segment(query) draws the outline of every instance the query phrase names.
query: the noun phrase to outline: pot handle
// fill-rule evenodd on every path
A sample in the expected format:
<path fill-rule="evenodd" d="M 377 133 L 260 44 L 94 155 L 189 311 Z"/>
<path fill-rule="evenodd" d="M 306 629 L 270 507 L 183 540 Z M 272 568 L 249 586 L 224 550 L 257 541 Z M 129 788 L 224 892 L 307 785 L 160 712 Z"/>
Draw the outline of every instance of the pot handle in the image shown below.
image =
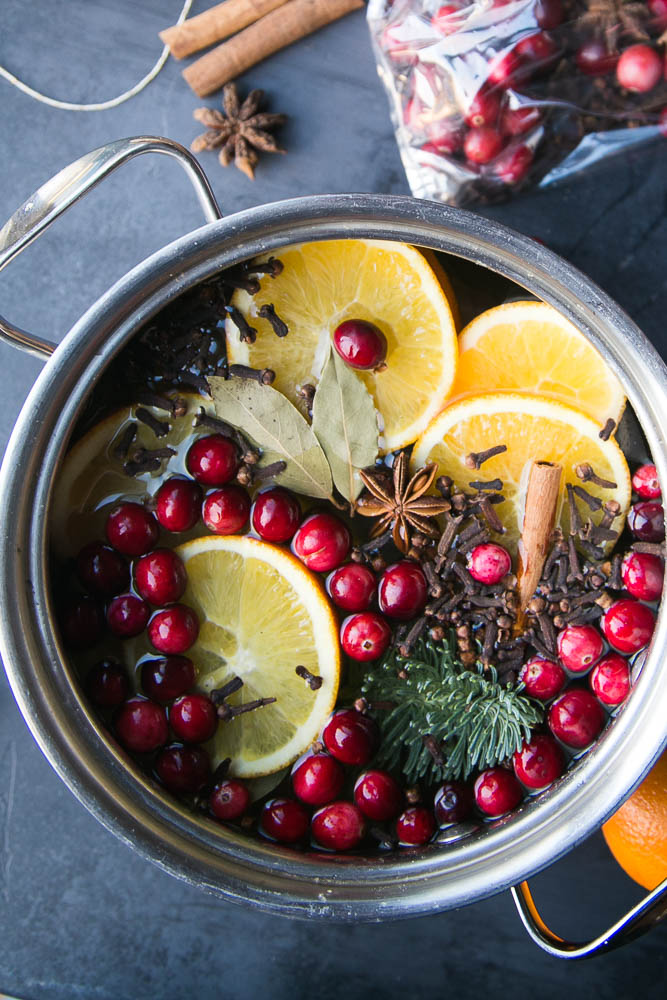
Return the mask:
<path fill-rule="evenodd" d="M 554 958 L 577 959 L 598 956 L 622 946 L 649 930 L 667 916 L 667 878 L 662 883 L 608 929 L 591 941 L 582 943 L 571 942 L 560 937 L 551 931 L 540 915 L 534 902 L 528 883 L 525 881 L 510 889 L 520 917 L 528 934 L 537 945 Z"/>
<path fill-rule="evenodd" d="M 221 218 L 221 213 L 210 185 L 202 169 L 194 157 L 182 145 L 163 137 L 139 136 L 115 141 L 88 153 L 62 170 L 38 189 L 14 214 L 0 231 L 0 270 L 46 230 L 54 220 L 115 169 L 134 157 L 144 153 L 162 153 L 175 158 L 186 172 L 194 188 L 207 221 L 212 222 Z M 48 359 L 58 345 L 13 326 L 0 315 L 0 339 L 43 360 Z"/>

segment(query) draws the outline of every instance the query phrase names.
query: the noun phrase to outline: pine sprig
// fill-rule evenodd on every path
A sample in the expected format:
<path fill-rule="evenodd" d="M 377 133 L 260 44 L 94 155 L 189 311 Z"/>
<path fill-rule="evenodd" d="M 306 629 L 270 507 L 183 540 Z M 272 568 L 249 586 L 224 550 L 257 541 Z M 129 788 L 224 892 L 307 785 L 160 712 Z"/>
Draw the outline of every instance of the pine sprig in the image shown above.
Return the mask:
<path fill-rule="evenodd" d="M 371 705 L 384 703 L 388 708 L 374 712 L 383 735 L 378 761 L 386 767 L 400 769 L 411 784 L 422 779 L 434 782 L 448 778 L 465 779 L 475 770 L 493 766 L 510 756 L 543 718 L 543 708 L 520 692 L 522 687 L 509 688 L 499 683 L 493 666 L 484 675 L 481 663 L 476 670 L 465 669 L 452 651 L 456 648 L 453 636 L 441 642 L 420 639 L 410 657 L 401 657 L 395 649 L 389 652 L 380 665 L 366 675 L 362 691 Z"/>

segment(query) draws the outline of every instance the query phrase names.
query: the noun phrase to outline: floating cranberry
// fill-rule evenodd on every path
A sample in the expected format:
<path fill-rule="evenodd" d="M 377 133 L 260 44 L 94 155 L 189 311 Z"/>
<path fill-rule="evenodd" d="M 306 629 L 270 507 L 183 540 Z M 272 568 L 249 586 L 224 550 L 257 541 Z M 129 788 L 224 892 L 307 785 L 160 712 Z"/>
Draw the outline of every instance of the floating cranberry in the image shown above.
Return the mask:
<path fill-rule="evenodd" d="M 409 560 L 405 560 L 390 566 L 383 572 L 378 589 L 379 606 L 382 612 L 391 618 L 399 620 L 409 620 L 419 614 L 423 609 L 427 601 L 428 589 L 426 578 L 420 566 L 416 563 Z"/>
<path fill-rule="evenodd" d="M 98 708 L 116 708 L 127 698 L 129 691 L 129 681 L 126 673 L 119 663 L 110 659 L 105 659 L 94 665 L 88 672 L 85 679 L 85 689 L 90 699 Z"/>
<path fill-rule="evenodd" d="M 141 681 L 142 687 L 147 696 L 153 700 L 162 703 L 166 703 L 188 692 L 195 682 L 195 669 L 191 660 L 184 656 L 173 655 L 143 661 L 141 672 Z"/>
<path fill-rule="evenodd" d="M 114 597 L 109 604 L 107 610 L 107 622 L 110 629 L 113 633 L 121 638 L 129 638 L 139 635 L 146 628 L 150 615 L 150 608 L 148 604 L 136 595 L 129 593 Z"/>
<path fill-rule="evenodd" d="M 211 492 L 204 501 L 202 512 L 203 519 L 209 530 L 218 535 L 228 535 L 240 532 L 248 521 L 251 505 L 249 496 L 246 490 L 240 486 L 231 484 Z"/>
<path fill-rule="evenodd" d="M 482 126 L 470 129 L 464 140 L 464 152 L 469 161 L 479 164 L 485 164 L 492 160 L 500 151 L 502 147 L 502 137 L 496 129 L 490 126 Z"/>
<path fill-rule="evenodd" d="M 488 816 L 495 817 L 501 816 L 515 808 L 521 800 L 523 795 L 521 787 L 513 773 L 502 767 L 493 767 L 481 773 L 476 780 L 474 786 L 474 796 L 477 807 Z"/>
<path fill-rule="evenodd" d="M 334 712 L 324 729 L 322 739 L 329 753 L 344 764 L 362 766 L 366 764 L 374 754 L 379 741 L 377 726 L 371 718 L 353 709 L 344 709 Z"/>
<path fill-rule="evenodd" d="M 514 50 L 509 50 L 494 57 L 489 64 L 488 73 L 488 83 L 505 88 L 511 87 L 516 80 L 522 67 L 522 60 Z"/>
<path fill-rule="evenodd" d="M 436 825 L 433 813 L 428 809 L 422 806 L 415 806 L 405 810 L 398 818 L 396 822 L 396 835 L 400 844 L 406 846 L 422 846 L 429 842 L 435 832 Z"/>
<path fill-rule="evenodd" d="M 246 784 L 236 779 L 226 779 L 215 784 L 209 798 L 209 808 L 216 818 L 223 821 L 229 821 L 237 819 L 244 815 L 250 804 L 250 793 Z"/>
<path fill-rule="evenodd" d="M 404 797 L 403 791 L 397 781 L 387 772 L 379 770 L 371 770 L 360 775 L 354 786 L 354 799 L 357 806 L 366 817 L 374 821 L 381 822 L 394 818 L 400 811 L 403 805 Z"/>
<path fill-rule="evenodd" d="M 662 559 L 652 554 L 634 552 L 630 551 L 625 557 L 622 566 L 622 578 L 624 586 L 630 595 L 640 601 L 654 602 L 660 598 L 662 592 L 664 579 L 664 565 Z"/>
<path fill-rule="evenodd" d="M 298 529 L 293 539 L 292 548 L 294 552 L 308 568 L 317 572 L 328 572 L 340 566 L 349 554 L 351 543 L 350 534 L 345 524 L 336 516 L 328 513 L 316 513 L 307 517 Z"/>
<path fill-rule="evenodd" d="M 83 649 L 94 645 L 104 635 L 105 621 L 102 609 L 98 602 L 86 595 L 69 602 L 60 616 L 60 625 L 64 640 L 67 646 L 77 649 Z"/>
<path fill-rule="evenodd" d="M 541 31 L 522 38 L 516 45 L 516 54 L 528 62 L 530 70 L 551 62 L 560 49 L 553 37 L 545 31 Z"/>
<path fill-rule="evenodd" d="M 182 695 L 174 701 L 169 710 L 169 721 L 174 732 L 178 738 L 190 743 L 203 743 L 212 738 L 216 730 L 218 722 L 217 710 L 213 702 L 206 695 L 195 693 Z"/>
<path fill-rule="evenodd" d="M 511 557 L 507 549 L 495 543 L 484 543 L 474 547 L 468 555 L 467 560 L 467 567 L 470 574 L 477 582 L 488 585 L 495 585 L 511 571 Z"/>
<path fill-rule="evenodd" d="M 291 540 L 297 529 L 301 518 L 301 508 L 295 496 L 281 487 L 272 487 L 258 494 L 252 507 L 251 514 L 251 522 L 253 530 L 264 540 L 275 543 L 283 543 Z"/>
<path fill-rule="evenodd" d="M 266 803 L 263 809 L 260 822 L 260 829 L 265 835 L 274 840 L 285 843 L 292 843 L 302 840 L 307 834 L 310 823 L 309 815 L 304 805 L 296 800 L 277 798 Z"/>
<path fill-rule="evenodd" d="M 605 43 L 599 39 L 592 39 L 580 45 L 575 54 L 575 62 L 582 73 L 589 76 L 604 76 L 614 71 L 618 62 L 618 54 L 609 51 Z"/>
<path fill-rule="evenodd" d="M 548 715 L 548 723 L 552 733 L 566 745 L 575 749 L 583 749 L 592 743 L 599 735 L 605 725 L 605 714 L 599 702 L 588 690 L 577 688 L 571 688 L 559 697 L 550 707 Z"/>
<path fill-rule="evenodd" d="M 161 605 L 173 603 L 179 600 L 185 590 L 187 582 L 187 576 L 184 565 L 180 557 L 172 549 L 156 549 L 139 558 L 134 565 L 134 577 L 136 590 L 143 599 L 155 605 Z"/>
<path fill-rule="evenodd" d="M 663 540 L 665 535 L 664 510 L 662 504 L 656 501 L 640 501 L 632 506 L 628 514 L 628 526 L 637 539 L 646 542 L 658 542 Z"/>
<path fill-rule="evenodd" d="M 333 341 L 334 347 L 339 356 L 351 367 L 360 370 L 374 370 L 385 361 L 387 350 L 387 343 L 385 335 L 375 324 L 361 319 L 349 319 L 338 325 L 333 334 Z"/>
<path fill-rule="evenodd" d="M 636 470 L 632 478 L 632 487 L 639 496 L 643 499 L 655 500 L 661 498 L 661 488 L 658 478 L 656 466 L 653 464 L 644 464 Z M 667 6 L 667 0 L 665 2 Z"/>
<path fill-rule="evenodd" d="M 130 556 L 140 556 L 155 546 L 159 535 L 159 527 L 156 518 L 140 504 L 128 502 L 121 504 L 113 509 L 108 516 L 106 524 L 106 535 L 109 542 L 117 551 Z"/>
<path fill-rule="evenodd" d="M 590 674 L 589 680 L 592 691 L 603 704 L 611 707 L 615 707 L 623 702 L 629 694 L 631 685 L 630 667 L 627 661 L 617 653 L 611 653 L 601 659 Z"/>
<path fill-rule="evenodd" d="M 470 102 L 465 115 L 465 123 L 472 128 L 494 125 L 497 120 L 500 109 L 500 96 L 497 90 L 489 90 L 482 87 L 474 96 Z"/>
<path fill-rule="evenodd" d="M 466 15 L 462 12 L 461 7 L 467 5 L 464 3 L 449 3 L 441 5 L 431 18 L 431 23 L 434 28 L 442 34 L 446 36 L 458 32 L 461 27 Z"/>
<path fill-rule="evenodd" d="M 565 672 L 560 664 L 555 662 L 538 657 L 534 657 L 522 666 L 519 676 L 519 681 L 524 683 L 527 694 L 542 701 L 547 702 L 557 695 L 563 688 L 567 679 Z"/>
<path fill-rule="evenodd" d="M 453 154 L 462 148 L 464 136 L 464 129 L 460 117 L 448 117 L 425 123 L 425 131 L 435 151 L 439 154 Z"/>
<path fill-rule="evenodd" d="M 523 134 L 535 127 L 541 122 L 541 112 L 537 107 L 529 106 L 523 106 L 516 108 L 508 108 L 503 111 L 501 122 L 501 130 L 504 135 L 508 135 L 515 136 Z"/>
<path fill-rule="evenodd" d="M 538 0 L 534 9 L 534 15 L 539 26 L 544 29 L 552 30 L 560 25 L 563 20 L 563 10 L 561 0 Z"/>
<path fill-rule="evenodd" d="M 637 93 L 644 93 L 653 89 L 659 82 L 663 75 L 663 62 L 656 50 L 645 44 L 636 44 L 625 50 L 620 56 L 616 70 L 617 82 L 627 90 Z"/>
<path fill-rule="evenodd" d="M 236 445 L 230 438 L 220 434 L 212 434 L 197 439 L 191 446 L 186 457 L 186 466 L 189 473 L 200 483 L 207 486 L 218 487 L 228 482 L 235 476 L 240 464 Z"/>
<path fill-rule="evenodd" d="M 376 590 L 376 579 L 374 574 L 366 565 L 350 562 L 336 569 L 327 579 L 326 583 L 327 591 L 335 604 L 344 610 L 355 612 L 365 611 L 370 607 Z"/>
<path fill-rule="evenodd" d="M 525 741 L 520 750 L 515 752 L 512 759 L 515 775 L 524 786 L 532 790 L 541 790 L 554 782 L 563 772 L 565 765 L 564 755 L 558 743 L 548 733 L 533 733 L 529 741 Z"/>
<path fill-rule="evenodd" d="M 656 29 L 660 31 L 667 28 L 667 0 L 648 0 L 648 7 L 653 19 L 653 23 Z"/>
<path fill-rule="evenodd" d="M 337 801 L 323 807 L 312 816 L 311 829 L 314 840 L 322 847 L 336 851 L 348 850 L 357 846 L 361 841 L 365 833 L 365 822 L 362 814 L 355 804 L 344 801 Z"/>
<path fill-rule="evenodd" d="M 437 822 L 443 826 L 461 822 L 469 816 L 475 803 L 472 787 L 461 782 L 451 780 L 446 782 L 437 790 L 434 800 L 434 811 Z"/>
<path fill-rule="evenodd" d="M 211 772 L 209 755 L 203 747 L 185 746 L 174 744 L 161 750 L 155 762 L 155 770 L 160 781 L 171 791 L 177 793 L 193 793 L 199 790 L 208 780 Z"/>
<path fill-rule="evenodd" d="M 649 607 L 633 599 L 621 599 L 612 604 L 605 613 L 602 619 L 602 629 L 605 636 L 612 647 L 619 652 L 626 654 L 634 654 L 648 644 L 652 636 L 655 624 L 655 616 Z"/>
<path fill-rule="evenodd" d="M 372 612 L 362 612 L 346 618 L 341 627 L 340 635 L 341 645 L 344 651 L 350 658 L 360 662 L 367 662 L 377 659 L 385 653 L 390 644 L 392 632 L 386 620 L 379 614 Z"/>
<path fill-rule="evenodd" d="M 81 549 L 76 558 L 76 570 L 78 578 L 86 589 L 96 596 L 107 598 L 115 595 L 128 588 L 130 579 L 129 568 L 125 560 L 119 552 L 101 542 L 92 542 Z"/>
<path fill-rule="evenodd" d="M 292 771 L 292 781 L 294 792 L 300 800 L 310 805 L 321 806 L 333 801 L 341 791 L 345 776 L 344 771 L 340 763 L 330 755 L 325 753 L 309 754 L 296 763 Z"/>
<path fill-rule="evenodd" d="M 591 625 L 570 625 L 558 633 L 557 641 L 558 655 L 564 666 L 573 673 L 582 673 L 588 670 L 600 657 L 604 650 L 604 641 L 597 629 Z"/>
<path fill-rule="evenodd" d="M 156 612 L 149 621 L 148 628 L 149 639 L 155 649 L 167 654 L 180 654 L 186 652 L 196 641 L 199 630 L 199 623 L 196 613 L 190 608 L 182 604 L 175 604 L 163 610 Z"/>
<path fill-rule="evenodd" d="M 498 178 L 508 185 L 513 185 L 518 183 L 525 177 L 529 170 L 533 159 L 533 153 L 530 147 L 525 144 L 504 150 L 499 156 L 493 166 L 493 171 Z"/>
<path fill-rule="evenodd" d="M 174 477 L 167 480 L 158 490 L 156 496 L 156 517 L 161 526 L 171 532 L 182 532 L 190 530 L 199 520 L 203 498 L 203 492 L 198 483 L 193 480 L 179 477 Z"/>
<path fill-rule="evenodd" d="M 136 696 L 124 702 L 119 709 L 115 717 L 114 726 L 119 741 L 128 750 L 139 753 L 149 753 L 164 745 L 167 741 L 168 735 L 168 727 L 165 713 L 162 707 L 147 699 Z"/>

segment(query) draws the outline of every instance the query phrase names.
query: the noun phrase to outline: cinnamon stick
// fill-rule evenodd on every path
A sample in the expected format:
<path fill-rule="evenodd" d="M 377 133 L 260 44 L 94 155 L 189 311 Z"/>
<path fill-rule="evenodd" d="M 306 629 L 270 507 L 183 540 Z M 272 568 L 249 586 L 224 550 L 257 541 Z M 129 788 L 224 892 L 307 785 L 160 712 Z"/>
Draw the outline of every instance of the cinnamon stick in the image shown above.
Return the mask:
<path fill-rule="evenodd" d="M 223 0 L 225 1 L 184 22 L 161 31 L 158 36 L 169 47 L 171 55 L 179 60 L 228 37 L 241 30 L 286 2 L 286 0 Z"/>
<path fill-rule="evenodd" d="M 539 461 L 533 463 L 530 471 L 526 495 L 524 518 L 521 537 L 519 543 L 519 559 L 517 572 L 519 604 L 517 624 L 520 624 L 526 608 L 539 582 L 553 532 L 560 494 L 560 486 L 562 469 L 560 465 Z"/>
<path fill-rule="evenodd" d="M 183 71 L 183 77 L 199 97 L 207 96 L 263 59 L 348 13 L 363 7 L 363 0 L 288 0 L 282 6 L 267 14 L 197 60 Z"/>

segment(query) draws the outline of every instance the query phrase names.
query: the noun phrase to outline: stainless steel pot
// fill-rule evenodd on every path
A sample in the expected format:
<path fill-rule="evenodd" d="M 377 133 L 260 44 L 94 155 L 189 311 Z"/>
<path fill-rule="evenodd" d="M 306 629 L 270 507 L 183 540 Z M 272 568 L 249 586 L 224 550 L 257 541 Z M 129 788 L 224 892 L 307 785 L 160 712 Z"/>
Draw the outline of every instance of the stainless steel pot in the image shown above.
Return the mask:
<path fill-rule="evenodd" d="M 523 805 L 515 814 L 448 843 L 445 830 L 440 844 L 392 855 L 363 858 L 299 853 L 238 835 L 191 814 L 134 768 L 87 707 L 53 628 L 53 607 L 47 575 L 48 528 L 52 486 L 74 426 L 93 385 L 113 357 L 150 317 L 190 286 L 244 259 L 294 242 L 351 237 L 402 241 L 464 257 L 502 274 L 558 308 L 588 336 L 618 374 L 642 426 L 663 482 L 667 482 L 667 456 L 662 429 L 667 425 L 667 370 L 645 337 L 612 300 L 576 269 L 532 240 L 467 212 L 405 197 L 354 195 L 306 197 L 257 208 L 223 219 L 200 167 L 183 148 L 167 140 L 142 137 L 115 142 L 86 156 L 58 174 L 25 203 L 0 232 L 0 269 L 75 201 L 113 169 L 137 154 L 152 151 L 174 156 L 190 175 L 209 223 L 159 251 L 128 273 L 86 312 L 58 346 L 24 332 L 0 318 L 0 334 L 11 343 L 47 360 L 17 420 L 0 473 L 0 641 L 5 666 L 17 703 L 43 752 L 70 789 L 107 828 L 166 871 L 222 896 L 286 914 L 348 920 L 402 917 L 461 906 L 511 886 L 524 923 L 535 940 L 549 952 L 576 958 L 616 946 L 667 914 L 667 881 L 596 941 L 578 945 L 555 937 L 540 920 L 524 879 L 564 854 L 607 819 L 640 780 L 664 747 L 667 710 L 667 613 L 661 608 L 653 644 L 631 697 L 597 745 L 549 791 Z"/>

